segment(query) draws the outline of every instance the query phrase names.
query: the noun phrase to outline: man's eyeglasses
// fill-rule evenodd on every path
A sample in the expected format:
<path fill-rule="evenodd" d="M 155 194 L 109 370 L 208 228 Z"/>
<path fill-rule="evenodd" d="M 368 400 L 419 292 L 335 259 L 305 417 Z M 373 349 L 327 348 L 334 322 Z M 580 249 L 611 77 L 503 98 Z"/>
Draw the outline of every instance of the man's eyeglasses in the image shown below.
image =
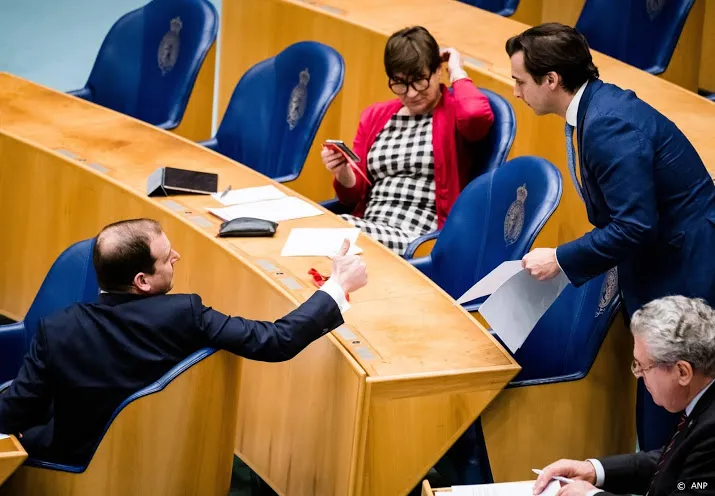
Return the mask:
<path fill-rule="evenodd" d="M 671 365 L 667 363 L 655 363 L 647 367 L 643 367 L 638 361 L 634 359 L 631 365 L 631 370 L 634 376 L 637 378 L 643 377 L 644 374 L 651 369 L 666 365 Z"/>
<path fill-rule="evenodd" d="M 409 81 L 408 80 L 394 79 L 389 79 L 389 86 L 392 92 L 398 96 L 405 95 L 408 91 L 409 87 L 412 87 L 415 91 L 420 92 L 426 91 L 430 85 L 431 73 L 429 77 L 423 77 Z"/>

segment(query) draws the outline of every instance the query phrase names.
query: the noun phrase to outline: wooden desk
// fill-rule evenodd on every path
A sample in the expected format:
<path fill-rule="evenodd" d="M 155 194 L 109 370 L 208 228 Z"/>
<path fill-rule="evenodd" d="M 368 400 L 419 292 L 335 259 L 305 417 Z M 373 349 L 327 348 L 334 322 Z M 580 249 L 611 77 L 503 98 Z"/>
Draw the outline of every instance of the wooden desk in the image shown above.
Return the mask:
<path fill-rule="evenodd" d="M 370 285 L 352 296 L 345 327 L 317 341 L 291 362 L 271 364 L 241 360 L 236 453 L 280 494 L 398 495 L 407 493 L 520 369 L 517 364 L 481 326 L 438 287 L 384 247 L 361 235 L 359 239 L 370 273 Z M 0 217 L 5 242 L 0 243 L 0 312 L 17 317 L 25 312 L 51 263 L 68 244 L 95 235 L 102 226 L 116 220 L 143 216 L 158 219 L 182 258 L 175 272 L 175 292 L 195 292 L 220 311 L 249 318 L 277 319 L 315 292 L 307 272 L 312 267 L 329 274 L 330 264 L 326 257 L 280 258 L 280 253 L 291 227 L 343 227 L 347 223 L 328 213 L 318 217 L 282 222 L 274 238 L 215 238 L 220 222 L 205 212 L 205 207 L 219 205 L 213 198 L 197 195 L 154 200 L 145 196 L 146 177 L 161 164 L 219 173 L 219 189 L 269 185 L 272 181 L 224 157 L 181 138 L 109 110 L 5 74 L 0 76 Z"/>
<path fill-rule="evenodd" d="M 219 114 L 224 112 L 232 91 L 241 75 L 254 64 L 277 53 L 292 43 L 310 39 L 329 44 L 342 54 L 346 63 L 345 84 L 320 131 L 306 163 L 300 184 L 290 185 L 300 192 L 313 195 L 301 185 L 308 184 L 328 192 L 312 199 L 331 197 L 330 178 L 319 159 L 319 146 L 325 136 L 352 141 L 361 111 L 371 103 L 393 97 L 388 88 L 382 58 L 386 39 L 393 32 L 408 25 L 423 25 L 433 33 L 442 46 L 454 46 L 465 55 L 467 71 L 477 85 L 495 91 L 508 99 L 514 108 L 517 120 L 517 133 L 511 156 L 540 155 L 558 166 L 567 183 L 569 176 L 565 153 L 564 120 L 556 116 L 536 117 L 531 109 L 514 97 L 509 59 L 504 50 L 506 39 L 526 29 L 527 25 L 451 0 L 305 0 L 243 0 L 223 3 L 219 95 Z M 677 124 L 693 143 L 711 172 L 715 172 L 715 148 L 712 144 L 712 129 L 715 122 L 715 104 L 689 91 L 602 54 L 594 53 L 594 58 L 604 80 L 631 89 Z M 536 246 L 555 246 L 571 240 L 591 229 L 585 210 L 574 189 L 567 184 L 559 207 L 536 241 Z"/>
<path fill-rule="evenodd" d="M 0 439 L 0 487 L 8 478 L 24 461 L 27 457 L 27 454 L 16 438 L 12 436 Z"/>

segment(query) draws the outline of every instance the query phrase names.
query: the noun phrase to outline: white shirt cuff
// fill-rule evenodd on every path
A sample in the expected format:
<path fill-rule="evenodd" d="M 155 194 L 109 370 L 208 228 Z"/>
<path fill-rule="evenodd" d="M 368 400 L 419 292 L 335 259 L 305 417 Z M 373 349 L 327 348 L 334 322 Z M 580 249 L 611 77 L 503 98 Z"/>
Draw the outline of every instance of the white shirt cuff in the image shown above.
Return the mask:
<path fill-rule="evenodd" d="M 565 273 L 559 262 L 557 254 L 557 250 L 556 248 L 554 254 L 557 265 L 562 273 L 566 276 L 566 278 L 569 283 L 571 282 L 568 278 L 568 277 Z"/>
<path fill-rule="evenodd" d="M 321 286 L 320 290 L 326 292 L 335 301 L 338 306 L 341 313 L 345 313 L 346 311 L 350 309 L 350 305 L 346 298 L 345 293 L 341 286 L 334 279 L 329 279 Z"/>
<path fill-rule="evenodd" d="M 603 489 L 595 489 L 590 491 L 585 495 L 588 496 L 594 496 L 594 495 L 605 491 L 601 490 Z"/>
<path fill-rule="evenodd" d="M 464 69 L 460 68 L 461 69 L 456 69 L 450 72 L 450 83 L 453 83 L 458 80 L 463 79 L 469 77 Z"/>
<path fill-rule="evenodd" d="M 596 474 L 596 481 L 594 485 L 597 487 L 602 487 L 605 482 L 605 471 L 602 465 L 599 460 L 595 459 L 587 459 L 593 466 L 595 470 Z"/>

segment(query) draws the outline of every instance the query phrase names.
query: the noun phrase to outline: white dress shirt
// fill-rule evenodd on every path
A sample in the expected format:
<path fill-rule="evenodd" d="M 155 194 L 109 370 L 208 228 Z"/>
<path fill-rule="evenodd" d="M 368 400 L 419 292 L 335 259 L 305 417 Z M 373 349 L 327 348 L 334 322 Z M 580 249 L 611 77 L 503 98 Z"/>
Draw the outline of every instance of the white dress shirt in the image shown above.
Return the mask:
<path fill-rule="evenodd" d="M 596 473 L 596 482 L 595 486 L 602 487 L 605 481 L 605 471 L 601 463 L 596 459 L 587 459 L 594 466 Z M 688 404 L 685 409 L 686 416 L 690 416 L 698 401 L 713 384 L 715 381 L 711 380 Z M 589 492 L 587 496 L 592 496 L 602 490 L 594 490 Z"/>

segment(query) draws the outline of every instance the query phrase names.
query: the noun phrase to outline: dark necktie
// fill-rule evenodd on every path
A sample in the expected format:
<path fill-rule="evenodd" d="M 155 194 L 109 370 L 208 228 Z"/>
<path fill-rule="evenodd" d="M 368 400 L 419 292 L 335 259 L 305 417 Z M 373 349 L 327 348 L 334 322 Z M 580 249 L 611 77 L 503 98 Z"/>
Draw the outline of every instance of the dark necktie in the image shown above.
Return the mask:
<path fill-rule="evenodd" d="M 574 127 L 567 123 L 566 122 L 565 129 L 567 156 L 569 170 L 574 186 L 581 200 L 583 201 L 582 187 L 578 179 L 576 171 L 576 156 L 573 141 L 573 137 Z"/>
<path fill-rule="evenodd" d="M 676 429 L 670 441 L 666 447 L 662 452 L 653 475 L 650 482 L 648 491 L 645 496 L 648 496 L 652 490 L 657 479 L 664 465 L 668 459 L 677 439 L 687 424 L 688 416 L 683 412 Z"/>

